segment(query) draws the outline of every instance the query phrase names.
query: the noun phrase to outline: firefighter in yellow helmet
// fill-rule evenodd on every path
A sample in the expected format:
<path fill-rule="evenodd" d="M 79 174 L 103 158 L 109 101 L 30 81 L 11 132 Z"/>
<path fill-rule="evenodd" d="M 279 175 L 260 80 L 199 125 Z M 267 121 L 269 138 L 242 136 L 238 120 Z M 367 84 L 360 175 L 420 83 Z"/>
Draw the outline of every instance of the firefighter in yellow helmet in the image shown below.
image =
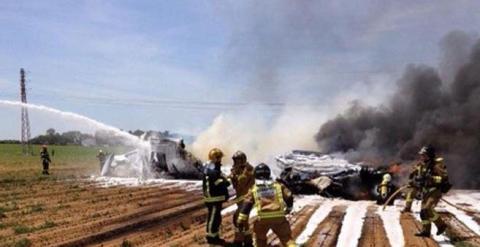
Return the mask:
<path fill-rule="evenodd" d="M 383 204 L 388 198 L 391 194 L 393 186 L 392 183 L 392 175 L 389 173 L 387 172 L 383 174 L 382 177 L 381 181 L 377 188 L 378 195 L 377 202 L 379 204 Z"/>
<path fill-rule="evenodd" d="M 248 192 L 250 188 L 254 185 L 255 181 L 254 172 L 254 168 L 248 163 L 246 154 L 241 151 L 237 151 L 232 157 L 233 161 L 233 165 L 231 171 L 230 179 L 233 186 L 236 192 L 236 196 L 237 208 L 233 216 L 233 222 L 235 229 L 234 246 L 253 246 L 252 234 L 249 230 L 248 220 L 245 224 L 244 229 L 240 230 L 237 223 L 240 212 L 241 207 L 244 201 L 245 196 Z"/>
<path fill-rule="evenodd" d="M 293 197 L 291 192 L 281 184 L 271 179 L 271 173 L 270 169 L 267 165 L 262 163 L 255 167 L 254 174 L 256 179 L 255 183 L 246 196 L 239 215 L 237 222 L 240 229 L 245 229 L 251 208 L 255 207 L 257 211 L 257 218 L 254 223 L 255 246 L 260 247 L 267 246 L 267 233 L 271 229 L 278 237 L 283 246 L 291 247 L 295 246 L 292 236 L 290 225 L 286 218 L 286 214 L 290 213 L 293 205 Z"/>
<path fill-rule="evenodd" d="M 420 166 L 419 187 L 423 195 L 422 198 L 420 215 L 422 222 L 422 230 L 416 234 L 416 236 L 425 237 L 430 237 L 432 221 L 438 228 L 437 235 L 443 234 L 447 227 L 443 220 L 439 216 L 435 209 L 442 196 L 442 194 L 448 192 L 451 186 L 448 180 L 448 176 L 446 167 L 443 162 L 443 158 L 437 158 L 433 146 L 425 146 L 419 151 L 420 159 Z"/>
<path fill-rule="evenodd" d="M 206 229 L 207 234 L 206 237 L 208 244 L 217 245 L 224 245 L 225 241 L 219 237 L 219 230 L 222 220 L 221 216 L 222 204 L 228 200 L 229 196 L 228 191 L 228 187 L 230 184 L 225 176 L 221 173 L 221 162 L 223 157 L 223 153 L 219 148 L 214 148 L 209 153 L 209 162 L 204 166 L 203 173 L 203 191 L 205 204 L 208 210 L 208 215 Z"/>

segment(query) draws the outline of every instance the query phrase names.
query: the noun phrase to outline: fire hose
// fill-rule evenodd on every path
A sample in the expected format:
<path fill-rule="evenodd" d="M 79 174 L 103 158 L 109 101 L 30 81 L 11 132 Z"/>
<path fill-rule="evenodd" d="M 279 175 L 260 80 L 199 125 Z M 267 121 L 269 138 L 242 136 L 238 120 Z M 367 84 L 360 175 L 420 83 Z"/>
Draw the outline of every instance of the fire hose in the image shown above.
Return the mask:
<path fill-rule="evenodd" d="M 387 200 L 384 204 L 382 210 L 385 210 L 386 207 L 390 202 L 392 200 L 401 192 L 406 189 L 409 188 L 409 185 L 405 185 L 396 190 Z M 440 199 L 440 200 L 453 207 L 459 210 L 463 211 L 467 213 L 473 214 L 477 214 L 480 212 L 473 210 L 467 209 L 454 204 L 443 198 Z"/>
<path fill-rule="evenodd" d="M 459 210 L 472 214 L 479 214 L 479 212 L 474 210 L 470 210 L 459 206 L 452 203 L 445 199 L 441 198 L 441 202 L 442 201 L 451 206 Z"/>
<path fill-rule="evenodd" d="M 386 207 L 391 201 L 392 200 L 401 192 L 406 189 L 409 188 L 409 185 L 405 185 L 401 187 L 394 192 L 385 202 L 383 206 L 382 210 L 385 210 Z"/>

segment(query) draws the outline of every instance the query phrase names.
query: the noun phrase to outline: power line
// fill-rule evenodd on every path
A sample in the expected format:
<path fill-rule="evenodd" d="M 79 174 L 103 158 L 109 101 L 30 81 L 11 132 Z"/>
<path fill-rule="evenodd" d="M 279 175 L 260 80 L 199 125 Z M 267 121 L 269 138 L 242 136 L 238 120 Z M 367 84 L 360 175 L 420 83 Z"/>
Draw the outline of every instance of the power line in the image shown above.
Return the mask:
<path fill-rule="evenodd" d="M 22 106 L 21 111 L 21 140 L 23 152 L 24 155 L 32 154 L 33 152 L 32 148 L 29 141 L 31 136 L 30 133 L 30 123 L 28 114 L 28 110 L 26 107 Z M 27 103 L 26 91 L 25 82 L 25 72 L 23 68 L 21 68 L 20 71 L 20 83 L 21 99 L 22 103 Z"/>

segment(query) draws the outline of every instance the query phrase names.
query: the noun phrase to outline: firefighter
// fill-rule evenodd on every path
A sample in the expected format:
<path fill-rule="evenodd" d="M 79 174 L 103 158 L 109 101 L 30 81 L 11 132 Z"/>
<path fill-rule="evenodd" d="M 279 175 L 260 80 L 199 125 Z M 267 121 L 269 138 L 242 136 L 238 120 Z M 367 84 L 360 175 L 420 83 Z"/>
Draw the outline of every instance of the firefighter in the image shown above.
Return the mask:
<path fill-rule="evenodd" d="M 435 210 L 435 208 L 442 196 L 442 193 L 447 193 L 451 186 L 448 180 L 448 176 L 446 167 L 443 162 L 443 158 L 437 158 L 433 146 L 425 146 L 419 151 L 420 159 L 419 165 L 420 167 L 420 179 L 419 187 L 423 195 L 422 198 L 420 215 L 422 222 L 422 230 L 416 234 L 416 236 L 425 237 L 430 237 L 432 221 L 437 227 L 437 236 L 446 231 L 446 225 Z"/>
<path fill-rule="evenodd" d="M 247 158 L 246 154 L 241 151 L 237 151 L 232 157 L 233 161 L 233 165 L 231 171 L 230 179 L 234 189 L 235 189 L 236 193 L 237 210 L 235 212 L 233 216 L 233 222 L 235 229 L 234 246 L 253 246 L 252 234 L 249 230 L 248 220 L 245 224 L 245 229 L 240 230 L 237 224 L 238 218 L 242 204 L 243 204 L 245 195 L 247 194 L 250 188 L 254 185 L 255 181 L 254 172 L 254 168 L 247 162 Z"/>
<path fill-rule="evenodd" d="M 208 244 L 217 245 L 224 245 L 225 241 L 220 238 L 219 231 L 222 219 L 221 216 L 222 204 L 227 201 L 229 197 L 228 192 L 228 187 L 230 184 L 225 176 L 221 173 L 221 161 L 223 157 L 223 153 L 219 148 L 215 148 L 209 151 L 209 162 L 204 166 L 203 175 L 203 187 L 204 201 L 208 211 L 208 215 L 206 229 L 207 234 L 206 237 Z"/>
<path fill-rule="evenodd" d="M 255 179 L 255 183 L 246 196 L 239 215 L 237 223 L 240 229 L 245 229 L 250 211 L 254 206 L 257 210 L 257 218 L 254 223 L 255 242 L 257 247 L 262 247 L 267 246 L 267 234 L 270 229 L 276 234 L 283 246 L 291 247 L 296 245 L 292 237 L 290 225 L 286 218 L 286 214 L 290 213 L 293 205 L 293 197 L 291 192 L 280 183 L 272 180 L 270 168 L 265 164 L 262 163 L 255 167 L 254 173 Z"/>
<path fill-rule="evenodd" d="M 42 145 L 42 149 L 40 153 L 40 157 L 42 161 L 42 163 L 43 169 L 42 174 L 47 175 L 49 175 L 49 165 L 51 162 L 50 156 L 48 152 L 47 147 L 46 145 Z"/>
<path fill-rule="evenodd" d="M 105 163 L 106 159 L 106 154 L 103 152 L 104 151 L 100 149 L 97 155 L 98 156 L 96 156 L 99 161 L 100 168 L 100 172 L 103 168 L 103 164 Z"/>
<path fill-rule="evenodd" d="M 382 175 L 382 177 L 381 181 L 377 189 L 377 193 L 378 191 L 379 196 L 377 200 L 377 204 L 382 204 L 388 199 L 391 194 L 393 189 L 392 180 L 392 175 L 389 173 L 387 172 Z M 393 200 L 390 202 L 393 203 Z"/>

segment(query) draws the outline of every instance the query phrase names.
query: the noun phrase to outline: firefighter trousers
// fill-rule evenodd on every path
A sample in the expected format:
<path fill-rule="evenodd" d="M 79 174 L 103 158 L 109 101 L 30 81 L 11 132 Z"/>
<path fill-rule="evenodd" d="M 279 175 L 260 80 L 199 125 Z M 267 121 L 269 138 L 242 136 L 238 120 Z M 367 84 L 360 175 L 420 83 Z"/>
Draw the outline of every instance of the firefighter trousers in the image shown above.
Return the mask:
<path fill-rule="evenodd" d="M 42 162 L 43 168 L 43 169 L 42 173 L 44 174 L 48 174 L 49 167 L 49 163 L 48 161 L 44 161 Z"/>
<path fill-rule="evenodd" d="M 253 242 L 252 238 L 252 234 L 249 228 L 248 219 L 246 221 L 244 229 L 240 230 L 238 227 L 238 222 L 237 224 L 239 214 L 240 214 L 242 203 L 237 203 L 237 208 L 233 216 L 233 222 L 235 229 L 234 242 L 237 243 L 244 243 L 246 247 L 247 246 L 252 246 Z"/>
<path fill-rule="evenodd" d="M 438 227 L 446 226 L 444 222 L 436 211 L 435 208 L 438 203 L 441 199 L 442 193 L 439 188 L 433 188 L 424 195 L 421 204 L 421 208 L 420 215 L 422 222 L 423 230 L 430 232 L 432 222 Z"/>
<path fill-rule="evenodd" d="M 219 235 L 219 231 L 222 219 L 221 214 L 222 206 L 222 202 L 214 202 L 212 203 L 206 203 L 206 204 L 208 211 L 208 215 L 206 227 L 207 236 L 205 237 L 208 239 L 215 239 L 220 237 Z"/>
<path fill-rule="evenodd" d="M 413 201 L 416 197 L 418 192 L 418 188 L 414 187 L 409 187 L 407 191 L 405 202 L 406 203 L 405 208 L 406 209 L 411 210 L 411 209 L 413 202 Z"/>
<path fill-rule="evenodd" d="M 269 230 L 272 230 L 274 234 L 276 234 L 280 241 L 282 246 L 289 247 L 296 247 L 295 242 L 293 241 L 291 229 L 289 223 L 285 217 L 278 218 L 262 219 L 258 219 L 254 222 L 255 244 L 256 247 L 267 247 L 267 234 Z"/>

